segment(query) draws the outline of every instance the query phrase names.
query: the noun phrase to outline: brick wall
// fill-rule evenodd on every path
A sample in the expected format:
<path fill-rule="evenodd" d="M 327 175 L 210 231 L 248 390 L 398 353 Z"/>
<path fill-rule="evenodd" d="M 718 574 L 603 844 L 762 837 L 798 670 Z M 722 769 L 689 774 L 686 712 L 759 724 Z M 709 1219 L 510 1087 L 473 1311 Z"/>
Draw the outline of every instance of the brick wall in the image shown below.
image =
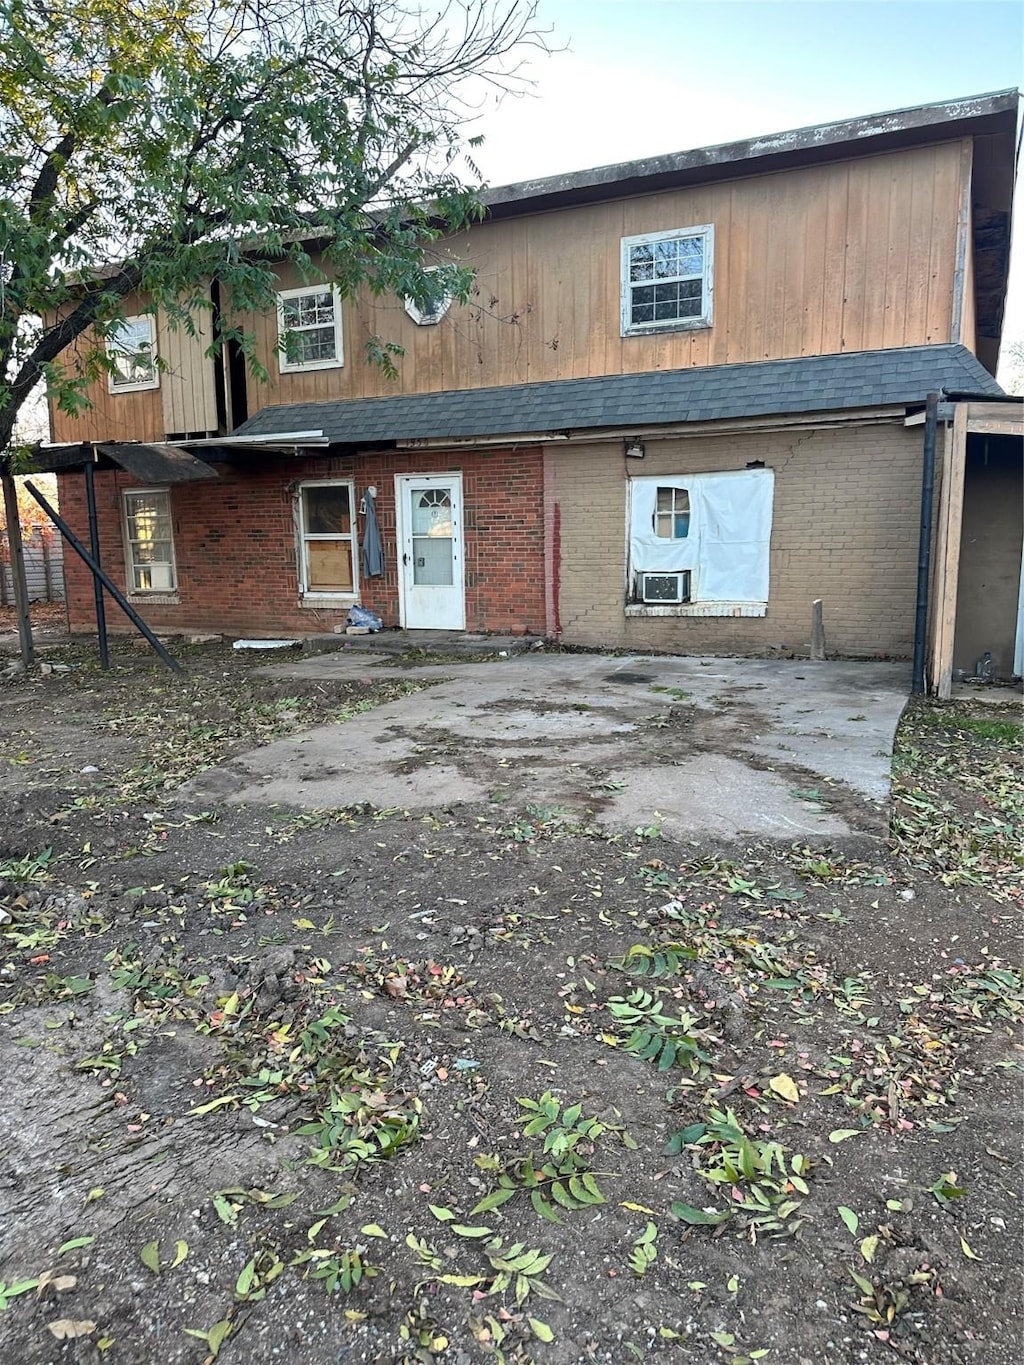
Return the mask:
<path fill-rule="evenodd" d="M 360 600 L 393 626 L 399 619 L 394 475 L 462 472 L 467 630 L 544 634 L 545 616 L 542 458 L 537 449 L 480 453 L 397 453 L 255 464 L 243 475 L 237 466 L 219 465 L 220 480 L 176 485 L 171 490 L 178 583 L 177 602 L 158 602 L 144 596 L 136 600 L 140 613 L 157 630 L 202 630 L 265 635 L 328 632 L 344 621 L 347 608 L 300 607 L 293 508 L 294 488 L 298 481 L 317 477 L 354 480 L 357 501 L 371 483 L 378 488 L 377 507 L 385 555 L 385 575 L 362 582 Z M 126 582 L 120 492 L 139 485 L 129 475 L 107 470 L 96 475 L 103 566 L 122 590 Z M 94 626 L 91 576 L 74 554 L 66 555 L 67 601 L 72 628 L 88 630 Z M 78 535 L 88 542 L 83 476 L 63 475 L 59 480 L 60 509 Z M 112 630 L 131 629 L 129 621 L 110 603 L 107 619 Z"/>
<path fill-rule="evenodd" d="M 563 639 L 581 644 L 700 653 L 767 653 L 777 650 L 808 651 L 812 599 L 823 598 L 828 650 L 846 655 L 907 657 L 912 652 L 918 535 L 922 432 L 894 422 L 838 428 L 645 441 L 646 458 L 626 461 L 621 442 L 549 451 L 546 475 L 559 528 L 559 613 Z M 627 618 L 623 612 L 626 572 L 626 478 L 734 470 L 759 459 L 776 472 L 768 608 L 764 618 Z"/>

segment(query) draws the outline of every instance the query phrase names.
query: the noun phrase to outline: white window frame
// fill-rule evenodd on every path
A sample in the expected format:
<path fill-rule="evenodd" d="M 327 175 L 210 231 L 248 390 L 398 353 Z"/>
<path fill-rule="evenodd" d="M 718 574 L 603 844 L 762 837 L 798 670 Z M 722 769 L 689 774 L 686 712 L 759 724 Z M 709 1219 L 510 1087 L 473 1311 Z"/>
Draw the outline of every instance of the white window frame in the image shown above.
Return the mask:
<path fill-rule="evenodd" d="M 675 541 L 688 539 L 690 522 L 692 518 L 692 512 L 689 489 L 678 484 L 658 484 L 656 488 L 656 495 L 653 530 L 658 538 Z M 677 518 L 683 514 L 678 505 L 680 493 L 685 496 L 685 514 L 687 521 L 687 531 L 682 535 L 678 535 L 676 530 Z M 657 496 L 664 490 L 671 495 L 672 507 L 664 511 L 660 510 L 657 505 Z M 658 523 L 664 516 L 670 519 L 671 529 L 668 534 L 663 534 L 658 528 Z"/>
<path fill-rule="evenodd" d="M 360 551 L 357 520 L 358 508 L 355 498 L 355 482 L 347 479 L 311 479 L 303 481 L 296 486 L 294 509 L 298 555 L 298 577 L 300 602 L 313 606 L 323 606 L 331 603 L 350 604 L 359 601 L 359 569 Z M 352 548 L 352 589 L 348 591 L 319 591 L 310 588 L 306 547 L 308 542 L 346 540 L 350 540 Z M 308 533 L 305 526 L 305 491 L 309 489 L 321 489 L 329 487 L 346 487 L 349 495 L 351 530 L 348 537 L 341 533 Z"/>
<path fill-rule="evenodd" d="M 117 335 L 123 328 L 146 323 L 149 330 L 149 355 L 151 359 L 151 374 L 145 379 L 118 382 L 114 372 L 108 372 L 108 391 L 112 394 L 118 394 L 158 389 L 160 385 L 160 374 L 157 365 L 157 350 L 155 317 L 151 314 L 125 316 L 116 330 L 106 337 L 105 346 L 108 355 L 129 355 L 142 353 L 129 351 L 125 346 L 118 344 Z"/>
<path fill-rule="evenodd" d="M 126 581 L 129 597 L 164 598 L 176 598 L 178 587 L 172 501 L 169 487 L 155 487 L 122 489 L 121 505 L 126 569 Z M 155 496 L 166 498 L 168 523 L 170 534 L 170 556 L 171 586 L 146 588 L 135 586 L 136 567 L 150 567 L 136 564 L 133 546 L 135 538 L 132 534 L 132 514 L 129 510 L 131 499 L 140 496 Z"/>
<path fill-rule="evenodd" d="M 454 295 L 450 292 L 446 292 L 438 298 L 436 308 L 428 313 L 421 309 L 411 297 L 407 296 L 403 298 L 404 307 L 407 314 L 417 326 L 430 326 L 439 324 L 447 314 L 453 301 Z M 429 275 L 437 272 L 442 268 L 438 266 L 425 267 L 424 274 Z"/>
<path fill-rule="evenodd" d="M 337 286 L 309 285 L 277 292 L 278 351 L 279 368 L 281 373 L 299 373 L 344 367 L 344 360 L 341 294 Z M 334 358 L 309 361 L 291 361 L 281 344 L 286 331 L 296 334 L 308 330 L 316 330 L 328 324 L 316 324 L 287 328 L 284 321 L 284 304 L 286 300 L 313 294 L 328 293 L 332 294 L 334 310 L 333 322 L 336 354 Z"/>
<path fill-rule="evenodd" d="M 621 239 L 621 333 L 622 337 L 681 330 L 691 330 L 711 327 L 713 317 L 713 285 L 714 229 L 712 223 L 698 226 L 628 236 Z M 664 283 L 700 278 L 702 282 L 702 306 L 699 316 L 670 320 L 655 320 L 643 323 L 632 323 L 632 295 L 635 288 L 647 286 L 658 281 L 634 282 L 630 280 L 630 251 L 632 247 L 673 239 L 703 238 L 703 266 L 701 275 L 677 276 L 665 279 Z"/>

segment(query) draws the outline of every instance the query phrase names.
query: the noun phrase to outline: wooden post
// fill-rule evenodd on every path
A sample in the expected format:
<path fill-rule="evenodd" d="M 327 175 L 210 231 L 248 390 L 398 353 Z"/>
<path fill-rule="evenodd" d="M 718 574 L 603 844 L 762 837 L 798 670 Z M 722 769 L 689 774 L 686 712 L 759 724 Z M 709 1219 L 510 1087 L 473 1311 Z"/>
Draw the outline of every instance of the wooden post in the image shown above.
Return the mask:
<path fill-rule="evenodd" d="M 823 599 L 815 599 L 812 603 L 812 625 L 810 659 L 814 661 L 825 661 L 826 657 L 825 640 L 823 621 Z"/>
<path fill-rule="evenodd" d="M 947 431 L 943 461 L 938 524 L 936 538 L 936 572 L 934 602 L 935 621 L 932 640 L 930 679 L 931 691 L 940 699 L 949 700 L 952 690 L 952 678 L 965 478 L 968 407 L 967 402 L 957 402 L 952 425 Z"/>
<path fill-rule="evenodd" d="M 29 604 L 15 480 L 7 464 L 0 466 L 0 483 L 3 489 L 14 596 L 22 662 L 27 669 L 34 662 L 34 646 L 31 628 Z"/>

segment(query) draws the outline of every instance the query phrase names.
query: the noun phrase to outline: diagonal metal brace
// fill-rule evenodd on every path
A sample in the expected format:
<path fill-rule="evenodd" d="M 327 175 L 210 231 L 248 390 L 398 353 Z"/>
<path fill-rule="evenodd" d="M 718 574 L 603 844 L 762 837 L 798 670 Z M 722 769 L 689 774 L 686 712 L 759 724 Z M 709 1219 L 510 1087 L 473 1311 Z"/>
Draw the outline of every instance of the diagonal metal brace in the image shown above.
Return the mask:
<path fill-rule="evenodd" d="M 87 550 L 66 522 L 30 480 L 25 482 L 26 489 L 46 513 L 66 541 L 85 563 L 95 577 L 110 594 L 135 627 L 144 637 L 170 669 L 180 674 L 185 672 L 181 664 L 173 658 L 123 594 Z"/>

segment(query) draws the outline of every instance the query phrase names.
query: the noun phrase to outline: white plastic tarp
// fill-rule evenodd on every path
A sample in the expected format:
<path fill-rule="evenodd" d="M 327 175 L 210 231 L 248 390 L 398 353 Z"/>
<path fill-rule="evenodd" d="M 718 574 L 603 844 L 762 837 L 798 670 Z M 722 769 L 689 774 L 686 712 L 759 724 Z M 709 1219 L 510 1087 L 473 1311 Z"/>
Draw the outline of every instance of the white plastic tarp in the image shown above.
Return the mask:
<path fill-rule="evenodd" d="M 769 584 L 769 551 L 772 520 L 774 477 L 772 470 L 758 469 L 711 474 L 648 477 L 632 480 L 630 559 L 632 573 L 652 573 L 691 570 L 691 595 L 694 602 L 767 603 Z M 689 534 L 682 540 L 656 536 L 654 527 L 658 488 L 684 488 L 689 492 L 690 512 Z"/>

